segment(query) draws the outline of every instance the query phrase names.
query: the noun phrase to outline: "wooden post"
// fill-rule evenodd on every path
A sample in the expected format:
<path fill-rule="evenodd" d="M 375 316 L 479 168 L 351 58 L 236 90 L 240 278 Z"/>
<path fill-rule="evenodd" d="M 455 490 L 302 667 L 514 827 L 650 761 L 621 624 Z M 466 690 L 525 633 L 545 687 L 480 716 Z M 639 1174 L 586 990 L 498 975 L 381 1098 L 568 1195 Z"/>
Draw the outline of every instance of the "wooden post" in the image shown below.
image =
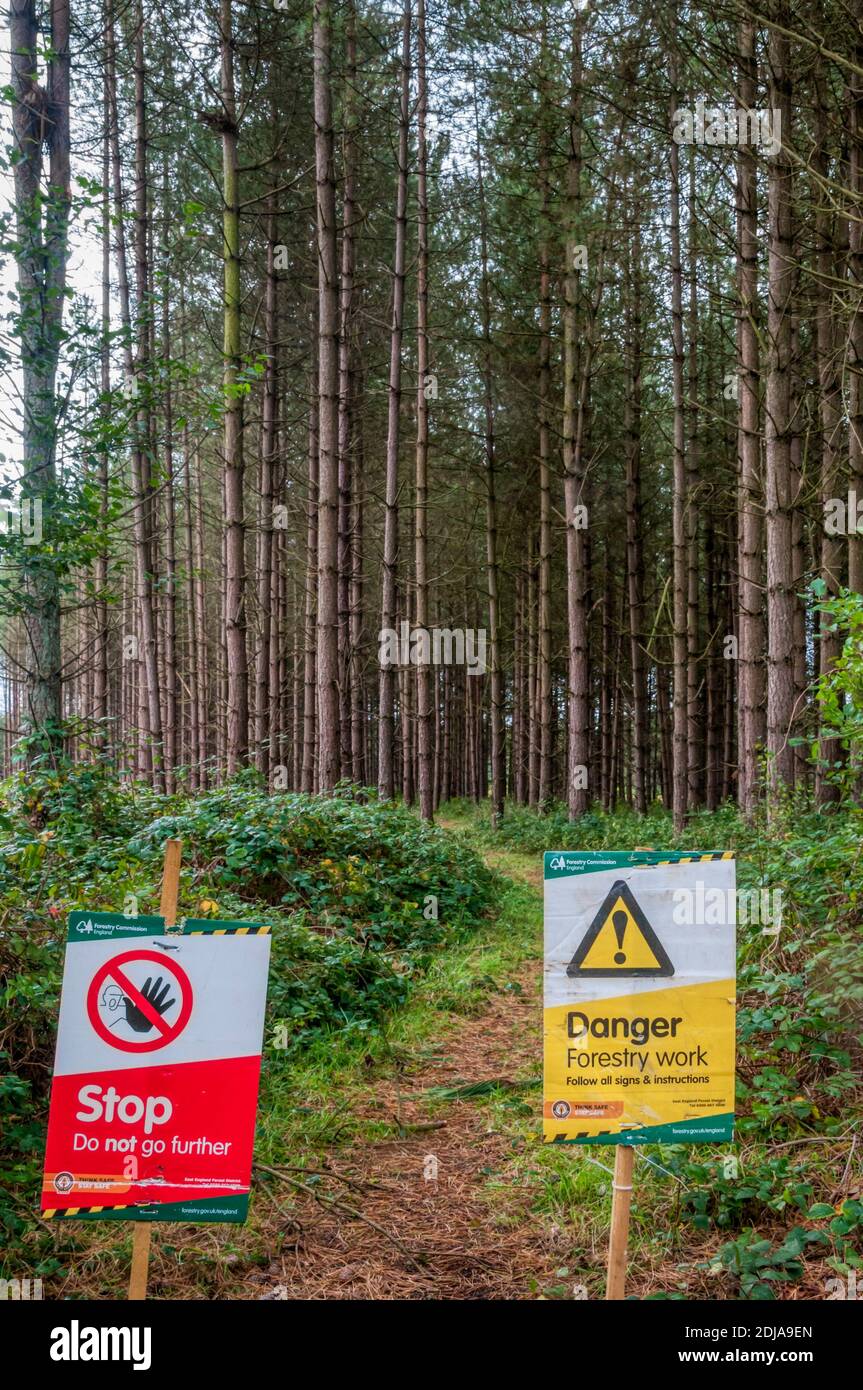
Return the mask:
<path fill-rule="evenodd" d="M 611 1228 L 609 1246 L 606 1294 L 606 1301 L 621 1300 L 625 1298 L 628 1235 L 634 1161 L 634 1151 L 631 1146 L 617 1145 L 615 1151 Z"/>
<path fill-rule="evenodd" d="M 176 925 L 182 843 L 178 840 L 168 840 L 165 845 L 160 905 L 160 912 L 167 927 Z M 128 1297 L 130 1301 L 146 1301 L 151 1237 L 151 1222 L 144 1221 L 134 1223 L 133 1245 Z"/>
<path fill-rule="evenodd" d="M 179 888 L 179 880 L 182 845 L 181 840 L 168 840 L 165 845 L 163 873 L 160 906 L 160 913 L 164 918 L 166 926 L 173 927 L 176 923 Z"/>
<path fill-rule="evenodd" d="M 134 1229 L 132 1257 L 128 1297 L 130 1301 L 146 1301 L 147 1292 L 149 1256 L 151 1237 L 151 1227 L 148 1221 L 133 1222 Z"/>

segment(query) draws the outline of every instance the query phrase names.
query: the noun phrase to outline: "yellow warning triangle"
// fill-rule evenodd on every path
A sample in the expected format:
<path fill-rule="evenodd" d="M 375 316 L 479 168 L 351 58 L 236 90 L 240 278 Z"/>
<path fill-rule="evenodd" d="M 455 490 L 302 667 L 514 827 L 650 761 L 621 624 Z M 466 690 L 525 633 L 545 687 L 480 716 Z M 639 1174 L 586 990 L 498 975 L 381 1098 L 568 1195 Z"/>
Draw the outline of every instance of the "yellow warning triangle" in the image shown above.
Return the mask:
<path fill-rule="evenodd" d="M 664 948 L 626 882 L 618 879 L 609 891 L 575 953 L 566 973 L 570 976 L 672 976 L 674 968 Z"/>

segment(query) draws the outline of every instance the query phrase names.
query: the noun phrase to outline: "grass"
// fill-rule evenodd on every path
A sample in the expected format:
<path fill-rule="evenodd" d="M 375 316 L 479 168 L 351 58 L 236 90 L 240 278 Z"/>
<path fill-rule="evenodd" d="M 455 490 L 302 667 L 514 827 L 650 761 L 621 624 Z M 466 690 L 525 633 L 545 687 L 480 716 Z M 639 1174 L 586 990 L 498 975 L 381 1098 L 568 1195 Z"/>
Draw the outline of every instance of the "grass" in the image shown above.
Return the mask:
<path fill-rule="evenodd" d="M 541 911 L 532 892 L 516 882 L 504 889 L 495 919 L 470 938 L 444 950 L 414 990 L 410 1002 L 390 1018 L 384 1029 L 369 1036 L 362 1046 L 356 1039 L 343 1044 L 337 1037 L 313 1046 L 300 1061 L 292 1060 L 282 1073 L 271 1052 L 261 1109 L 273 1108 L 260 1133 L 259 1151 L 263 1161 L 272 1161 L 279 1146 L 295 1153 L 318 1154 L 321 1141 L 332 1144 L 332 1124 L 325 1117 L 333 1114 L 333 1092 L 348 1092 L 354 1109 L 360 1099 L 374 1103 L 375 1082 L 383 1072 L 407 1075 L 419 1063 L 437 1055 L 463 1016 L 480 1011 L 490 991 L 504 988 L 527 961 L 541 962 Z M 347 1135 L 368 1139 L 386 1137 L 395 1127 L 367 1126 L 336 1105 L 340 1143 Z"/>

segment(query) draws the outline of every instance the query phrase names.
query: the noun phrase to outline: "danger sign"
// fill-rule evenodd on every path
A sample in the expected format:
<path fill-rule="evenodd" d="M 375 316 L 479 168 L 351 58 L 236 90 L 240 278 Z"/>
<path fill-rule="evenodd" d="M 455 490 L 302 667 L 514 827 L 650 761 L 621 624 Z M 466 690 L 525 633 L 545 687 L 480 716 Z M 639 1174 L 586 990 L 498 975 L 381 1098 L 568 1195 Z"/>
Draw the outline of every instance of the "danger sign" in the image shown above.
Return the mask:
<path fill-rule="evenodd" d="M 735 986 L 735 866 L 731 853 L 601 852 L 591 853 L 556 852 L 545 855 L 544 1138 L 553 1142 L 637 1144 L 648 1142 L 719 1142 L 733 1137 Z"/>
<path fill-rule="evenodd" d="M 270 948 L 269 929 L 241 923 L 187 921 L 182 933 L 166 933 L 162 919 L 146 918 L 146 928 L 119 915 L 74 913 L 69 921 L 42 1191 L 43 1215 L 64 1217 L 236 1222 L 245 1218 L 250 1182 Z"/>
<path fill-rule="evenodd" d="M 612 886 L 572 959 L 567 972 L 571 976 L 672 976 L 674 968 L 665 950 L 625 880 L 618 880 Z"/>

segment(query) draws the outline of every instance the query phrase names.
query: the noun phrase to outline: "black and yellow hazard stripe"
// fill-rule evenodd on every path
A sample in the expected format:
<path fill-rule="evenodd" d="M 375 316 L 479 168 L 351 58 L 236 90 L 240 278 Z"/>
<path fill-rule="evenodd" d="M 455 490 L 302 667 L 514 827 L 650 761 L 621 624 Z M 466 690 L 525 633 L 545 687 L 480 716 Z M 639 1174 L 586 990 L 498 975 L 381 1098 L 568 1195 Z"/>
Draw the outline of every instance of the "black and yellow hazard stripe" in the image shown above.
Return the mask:
<path fill-rule="evenodd" d="M 721 860 L 732 860 L 735 856 L 733 850 L 723 852 L 715 852 L 670 858 L 657 860 L 647 867 L 658 865 L 683 864 Z"/>
<path fill-rule="evenodd" d="M 215 926 L 211 928 L 192 929 L 183 934 L 190 936 L 207 935 L 221 936 L 234 935 L 244 936 L 249 935 L 263 935 L 271 933 L 271 926 L 245 926 L 220 928 Z"/>
<path fill-rule="evenodd" d="M 59 1215 L 63 1217 L 72 1216 L 96 1214 L 108 1211 L 115 1212 L 129 1210 L 132 1204 L 126 1204 L 107 1207 L 100 1206 L 74 1207 L 59 1209 L 44 1209 L 41 1214 L 43 1218 L 51 1218 Z"/>
<path fill-rule="evenodd" d="M 551 1141 L 555 1143 L 570 1142 L 590 1138 L 599 1138 L 603 1136 L 617 1135 L 628 1132 L 620 1130 L 601 1130 L 597 1131 L 578 1131 L 574 1135 L 566 1132 L 554 1135 Z"/>

